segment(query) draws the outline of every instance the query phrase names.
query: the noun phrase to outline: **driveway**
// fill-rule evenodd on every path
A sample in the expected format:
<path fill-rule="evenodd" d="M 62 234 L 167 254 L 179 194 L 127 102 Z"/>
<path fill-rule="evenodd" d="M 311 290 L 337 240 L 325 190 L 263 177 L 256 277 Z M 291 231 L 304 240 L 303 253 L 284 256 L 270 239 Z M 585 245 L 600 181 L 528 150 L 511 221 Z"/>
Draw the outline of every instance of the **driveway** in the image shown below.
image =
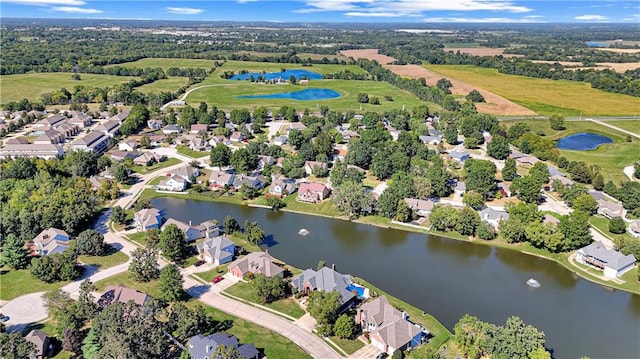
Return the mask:
<path fill-rule="evenodd" d="M 368 344 L 354 353 L 347 357 L 350 359 L 372 359 L 382 352 L 381 350 L 376 347 L 372 344 Z"/>

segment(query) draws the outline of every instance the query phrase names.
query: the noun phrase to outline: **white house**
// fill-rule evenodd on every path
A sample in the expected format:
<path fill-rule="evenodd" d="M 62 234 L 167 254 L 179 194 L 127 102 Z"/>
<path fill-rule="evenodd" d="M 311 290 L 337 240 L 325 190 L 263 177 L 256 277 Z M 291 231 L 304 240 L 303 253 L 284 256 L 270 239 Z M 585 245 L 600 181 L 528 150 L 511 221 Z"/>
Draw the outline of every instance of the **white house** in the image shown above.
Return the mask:
<path fill-rule="evenodd" d="M 214 263 L 215 265 L 219 265 L 230 262 L 233 258 L 235 250 L 235 244 L 225 236 L 219 236 L 205 240 L 200 243 L 196 244 L 196 248 L 201 259 L 208 263 Z"/>
<path fill-rule="evenodd" d="M 162 225 L 161 230 L 164 231 L 167 226 L 173 224 L 177 226 L 185 235 L 186 242 L 191 242 L 204 237 L 204 235 L 200 229 L 191 225 L 191 223 L 188 224 L 178 220 L 170 218 Z"/>
<path fill-rule="evenodd" d="M 118 145 L 118 149 L 121 151 L 134 151 L 137 147 L 138 149 L 139 145 L 137 141 L 133 140 L 125 140 L 127 141 L 120 142 Z"/>
<path fill-rule="evenodd" d="M 605 277 L 616 278 L 620 276 L 634 267 L 637 259 L 631 254 L 625 256 L 618 251 L 606 248 L 601 241 L 596 241 L 578 250 L 577 250 L 575 258 L 578 263 L 594 266 L 602 270 Z"/>
<path fill-rule="evenodd" d="M 171 134 L 177 134 L 182 132 L 182 128 L 180 126 L 176 125 L 167 125 L 169 126 L 165 126 L 162 130 L 162 133 L 166 135 Z"/>
<path fill-rule="evenodd" d="M 504 211 L 496 210 L 490 207 L 487 207 L 479 212 L 481 220 L 485 221 L 492 225 L 494 228 L 498 228 L 500 222 L 509 218 L 509 214 Z"/>
<path fill-rule="evenodd" d="M 156 188 L 159 190 L 172 191 L 180 192 L 184 191 L 187 187 L 187 181 L 183 178 L 175 175 L 171 175 L 168 179 L 164 179 L 160 181 Z"/>
<path fill-rule="evenodd" d="M 636 220 L 636 221 L 631 222 L 628 227 L 628 232 L 633 236 L 637 238 L 640 237 L 640 220 Z"/>

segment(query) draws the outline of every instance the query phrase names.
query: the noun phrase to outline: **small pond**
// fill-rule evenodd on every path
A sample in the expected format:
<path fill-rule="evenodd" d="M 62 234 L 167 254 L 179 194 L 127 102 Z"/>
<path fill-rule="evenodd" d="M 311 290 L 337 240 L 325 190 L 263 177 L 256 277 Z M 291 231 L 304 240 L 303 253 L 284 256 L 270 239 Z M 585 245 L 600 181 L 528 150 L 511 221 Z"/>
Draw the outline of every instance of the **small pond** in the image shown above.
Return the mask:
<path fill-rule="evenodd" d="M 309 88 L 304 90 L 292 92 L 283 93 L 267 94 L 249 95 L 237 96 L 237 98 L 244 99 L 290 99 L 302 101 L 317 100 L 331 99 L 341 97 L 341 95 L 339 92 L 329 89 L 313 88 Z"/>
<path fill-rule="evenodd" d="M 593 133 L 587 132 L 581 132 L 583 133 L 578 133 L 567 136 L 558 140 L 557 147 L 558 149 L 569 150 L 591 150 L 596 149 L 599 145 L 614 142 L 611 138 L 601 135 Z"/>
<path fill-rule="evenodd" d="M 264 73 L 257 72 L 249 73 L 237 74 L 231 77 L 230 80 L 249 80 L 252 75 L 256 79 L 261 76 L 265 79 L 269 80 L 281 78 L 288 81 L 292 75 L 298 80 L 304 78 L 311 80 L 318 80 L 324 78 L 321 74 L 305 70 L 295 69 L 283 71 L 278 72 Z"/>
<path fill-rule="evenodd" d="M 589 47 L 609 47 L 610 45 L 609 43 L 594 41 L 587 41 L 585 44 Z"/>

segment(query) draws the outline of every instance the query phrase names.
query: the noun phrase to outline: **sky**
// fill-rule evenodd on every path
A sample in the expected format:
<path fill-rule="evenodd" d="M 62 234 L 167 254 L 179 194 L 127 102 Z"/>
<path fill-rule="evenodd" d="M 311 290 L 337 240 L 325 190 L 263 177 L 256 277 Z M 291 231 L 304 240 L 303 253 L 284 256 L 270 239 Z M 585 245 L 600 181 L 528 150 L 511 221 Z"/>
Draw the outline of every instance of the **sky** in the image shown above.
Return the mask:
<path fill-rule="evenodd" d="M 93 0 L 0 0 L 0 17 L 35 18 L 89 18 L 112 19 L 181 20 L 214 21 L 321 22 L 388 22 L 445 23 L 623 23 L 640 24 L 640 1 L 614 0 L 540 0 L 530 1 L 508 0 L 291 0 L 287 1 L 269 0 L 201 0 L 197 1 Z"/>

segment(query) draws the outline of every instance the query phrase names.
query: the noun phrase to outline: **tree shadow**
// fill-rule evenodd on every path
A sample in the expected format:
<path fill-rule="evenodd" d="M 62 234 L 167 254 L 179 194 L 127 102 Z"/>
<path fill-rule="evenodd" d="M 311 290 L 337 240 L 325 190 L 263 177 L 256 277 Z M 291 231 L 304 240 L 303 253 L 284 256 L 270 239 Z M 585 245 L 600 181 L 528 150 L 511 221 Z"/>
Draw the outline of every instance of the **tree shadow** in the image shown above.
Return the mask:
<path fill-rule="evenodd" d="M 195 298 L 201 298 L 204 293 L 208 292 L 209 288 L 209 285 L 203 284 L 195 286 L 188 288 L 186 292 L 191 296 Z"/>
<path fill-rule="evenodd" d="M 261 247 L 264 246 L 268 248 L 270 248 L 274 246 L 279 244 L 280 243 L 276 241 L 274 236 L 273 234 L 269 234 L 268 236 L 267 234 L 260 244 Z"/>
<path fill-rule="evenodd" d="M 232 328 L 234 323 L 233 322 L 232 320 L 223 320 L 225 321 L 218 322 L 215 326 L 215 331 L 213 332 L 223 332 L 228 330 Z"/>

